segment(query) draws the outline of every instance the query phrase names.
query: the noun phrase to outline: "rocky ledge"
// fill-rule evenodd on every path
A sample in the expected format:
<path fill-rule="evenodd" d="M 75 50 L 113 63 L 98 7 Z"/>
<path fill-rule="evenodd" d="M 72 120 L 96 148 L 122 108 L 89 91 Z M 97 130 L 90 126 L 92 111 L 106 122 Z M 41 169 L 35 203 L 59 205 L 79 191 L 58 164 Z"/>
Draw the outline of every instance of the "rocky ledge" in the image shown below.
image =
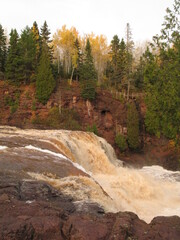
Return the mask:
<path fill-rule="evenodd" d="M 130 240 L 135 239 L 142 240 L 147 239 L 160 240 L 164 239 L 175 240 L 179 240 L 180 232 L 180 218 L 176 216 L 172 217 L 155 217 L 150 224 L 148 224 L 141 220 L 134 214 L 129 212 L 109 213 L 105 214 L 103 210 L 97 205 L 88 203 L 76 202 L 74 203 L 71 197 L 65 196 L 44 182 L 29 180 L 25 181 L 10 173 L 6 174 L 1 172 L 0 177 L 0 240 L 33 240 L 46 239 L 50 240 L 73 239 L 89 240 L 104 239 L 115 239 L 122 240 L 126 239 Z"/>

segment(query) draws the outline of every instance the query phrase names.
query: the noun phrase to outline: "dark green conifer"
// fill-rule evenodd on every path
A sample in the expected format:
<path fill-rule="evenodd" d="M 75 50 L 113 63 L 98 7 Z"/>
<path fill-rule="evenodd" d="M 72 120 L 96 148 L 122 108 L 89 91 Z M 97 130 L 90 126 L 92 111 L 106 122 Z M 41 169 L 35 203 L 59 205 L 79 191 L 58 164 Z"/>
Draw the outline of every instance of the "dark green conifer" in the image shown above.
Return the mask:
<path fill-rule="evenodd" d="M 8 51 L 8 55 L 5 70 L 6 74 L 6 78 L 17 83 L 20 79 L 21 81 L 22 73 L 22 61 L 20 53 L 19 38 L 18 34 L 16 30 L 17 29 L 12 29 L 10 35 L 10 39 Z"/>
<path fill-rule="evenodd" d="M 96 92 L 96 88 L 97 74 L 94 65 L 93 58 L 91 52 L 91 47 L 89 39 L 87 39 L 87 41 L 85 51 L 83 58 L 83 62 L 80 65 L 80 72 L 81 90 L 81 94 L 84 99 L 88 99 L 91 100 L 95 99 Z"/>
<path fill-rule="evenodd" d="M 33 24 L 32 29 L 31 27 L 32 34 L 33 32 L 33 37 L 36 47 L 36 63 L 37 65 L 39 60 L 40 54 L 40 35 L 38 27 L 38 23 L 37 25 L 36 20 Z"/>
<path fill-rule="evenodd" d="M 20 48 L 20 52 L 22 63 L 22 80 L 26 83 L 28 83 L 31 79 L 34 76 L 37 65 L 36 60 L 36 44 L 34 39 L 33 34 L 30 28 L 28 27 L 26 27 L 22 32 L 21 37 L 19 41 Z"/>
<path fill-rule="evenodd" d="M 51 63 L 52 63 L 53 57 L 53 49 L 51 45 L 50 47 L 52 40 L 50 40 L 50 34 L 51 34 L 49 29 L 48 28 L 48 27 L 46 20 L 41 28 L 40 37 L 41 42 L 41 46 L 45 43 L 48 47 L 48 51 Z"/>
<path fill-rule="evenodd" d="M 77 57 L 76 62 L 76 66 L 74 70 L 74 75 L 76 80 L 79 80 L 80 70 L 80 66 L 82 58 L 82 56 L 80 48 L 79 40 L 76 38 L 74 45 L 75 50 Z"/>
<path fill-rule="evenodd" d="M 167 9 L 167 14 L 164 21 L 160 36 L 157 35 L 153 38 L 154 42 L 153 47 L 157 48 L 156 49 L 156 54 L 154 54 L 149 51 L 146 52 L 146 56 L 145 60 L 146 62 L 144 74 L 146 94 L 146 102 L 147 108 L 145 121 L 147 130 L 150 132 L 156 134 L 159 138 L 161 134 L 169 138 L 179 141 L 180 131 L 180 74 L 180 23 L 179 19 L 180 13 L 180 2 L 175 0 L 173 6 L 173 10 Z"/>
<path fill-rule="evenodd" d="M 119 63 L 119 58 L 120 54 L 119 56 L 120 46 L 120 41 L 117 35 L 115 35 L 112 40 L 111 43 L 110 48 L 111 46 L 111 53 L 110 51 L 111 59 L 112 70 L 111 75 L 111 81 L 112 85 L 117 86 L 117 82 L 119 81 L 119 71 L 118 67 Z"/>
<path fill-rule="evenodd" d="M 0 72 L 4 73 L 5 72 L 5 68 L 6 56 L 7 52 L 6 41 L 6 37 L 4 33 L 4 28 L 3 30 L 1 23 L 0 26 Z"/>
<path fill-rule="evenodd" d="M 46 44 L 44 43 L 43 43 L 41 52 L 40 61 L 37 72 L 36 87 L 36 96 L 40 103 L 45 104 L 48 100 L 55 87 L 55 81 L 52 73 L 51 64 L 49 59 L 48 48 Z"/>
<path fill-rule="evenodd" d="M 41 33 L 40 34 L 42 42 L 43 41 L 47 44 L 51 42 L 50 37 L 50 29 L 49 31 L 48 27 L 46 20 L 41 28 Z"/>

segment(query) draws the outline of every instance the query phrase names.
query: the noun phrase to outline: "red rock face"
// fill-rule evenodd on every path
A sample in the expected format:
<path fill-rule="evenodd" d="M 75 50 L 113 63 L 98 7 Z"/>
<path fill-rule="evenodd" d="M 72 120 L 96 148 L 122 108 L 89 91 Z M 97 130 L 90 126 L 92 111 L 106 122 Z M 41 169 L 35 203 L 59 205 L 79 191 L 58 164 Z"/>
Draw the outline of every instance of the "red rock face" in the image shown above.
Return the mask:
<path fill-rule="evenodd" d="M 113 128 L 113 118 L 111 113 L 106 111 L 104 113 L 103 111 L 102 118 L 103 120 L 103 124 L 104 128 L 108 130 Z"/>
<path fill-rule="evenodd" d="M 144 122 L 144 118 L 146 110 L 146 107 L 142 99 L 139 106 L 139 112 L 141 119 L 141 130 L 140 134 L 141 146 L 141 152 L 137 154 L 128 151 L 125 153 L 121 153 L 115 143 L 115 137 L 117 132 L 127 135 L 127 126 L 126 121 L 127 109 L 126 104 L 114 98 L 110 92 L 103 90 L 98 90 L 97 95 L 95 100 L 91 102 L 84 101 L 80 96 L 80 90 L 77 84 L 74 85 L 70 88 L 65 89 L 67 86 L 60 85 L 56 92 L 52 94 L 51 98 L 45 106 L 35 101 L 35 87 L 31 85 L 29 86 L 22 86 L 18 89 L 5 83 L 4 81 L 0 81 L 0 105 L 1 109 L 0 114 L 0 125 L 11 125 L 26 128 L 46 128 L 40 121 L 33 124 L 34 120 L 42 119 L 46 120 L 49 112 L 52 107 L 61 105 L 62 108 L 75 109 L 79 115 L 79 120 L 82 130 L 86 130 L 88 126 L 96 125 L 99 135 L 104 138 L 114 147 L 119 158 L 125 161 L 129 164 L 137 165 L 139 166 L 157 164 L 169 169 L 176 170 L 180 167 L 178 161 L 179 155 L 173 150 L 168 148 L 168 141 L 162 144 L 161 140 L 149 135 L 145 132 Z M 17 89 L 20 93 L 19 103 L 16 112 L 12 113 L 11 108 L 8 104 L 8 99 L 12 99 L 15 101 Z"/>

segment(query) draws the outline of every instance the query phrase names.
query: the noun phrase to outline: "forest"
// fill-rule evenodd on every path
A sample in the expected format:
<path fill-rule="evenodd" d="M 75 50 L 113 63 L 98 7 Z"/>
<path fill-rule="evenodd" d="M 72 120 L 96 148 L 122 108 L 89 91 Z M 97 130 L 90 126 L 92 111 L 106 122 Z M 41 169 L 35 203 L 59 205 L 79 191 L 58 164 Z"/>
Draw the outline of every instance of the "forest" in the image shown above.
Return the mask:
<path fill-rule="evenodd" d="M 162 135 L 179 143 L 180 131 L 180 18 L 180 2 L 175 0 L 173 9 L 167 9 L 162 26 L 161 34 L 154 36 L 151 42 L 147 44 L 146 49 L 139 54 L 133 42 L 133 36 L 130 25 L 127 24 L 125 38 L 120 38 L 116 34 L 108 45 L 107 38 L 103 35 L 94 35 L 93 33 L 82 36 L 81 37 L 75 27 L 68 29 L 65 25 L 55 33 L 52 38 L 46 20 L 39 30 L 36 20 L 31 27 L 26 26 L 19 35 L 16 29 L 12 29 L 9 36 L 6 35 L 2 25 L 0 25 L 0 78 L 18 86 L 22 84 L 35 84 L 36 88 L 36 99 L 43 104 L 46 104 L 50 96 L 62 79 L 67 81 L 70 86 L 74 80 L 78 82 L 80 86 L 82 99 L 93 101 L 96 97 L 96 88 L 98 87 L 109 90 L 113 89 L 124 94 L 128 103 L 130 93 L 142 93 L 145 99 L 147 109 L 145 119 L 145 123 L 146 131 L 158 137 Z M 131 143 L 133 148 L 135 143 Z"/>

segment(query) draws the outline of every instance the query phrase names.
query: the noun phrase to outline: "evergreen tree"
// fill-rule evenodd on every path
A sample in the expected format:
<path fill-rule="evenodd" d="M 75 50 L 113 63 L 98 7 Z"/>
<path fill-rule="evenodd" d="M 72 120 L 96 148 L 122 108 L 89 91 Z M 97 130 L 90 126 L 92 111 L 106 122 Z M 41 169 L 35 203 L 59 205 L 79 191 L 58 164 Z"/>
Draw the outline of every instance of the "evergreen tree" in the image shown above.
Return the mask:
<path fill-rule="evenodd" d="M 122 39 L 119 46 L 119 51 L 118 64 L 119 80 L 118 82 L 122 84 L 122 85 L 124 84 L 126 80 L 127 66 L 127 56 L 126 45 L 124 39 Z"/>
<path fill-rule="evenodd" d="M 50 59 L 51 63 L 52 62 L 53 56 L 53 49 L 50 45 L 52 41 L 50 39 L 50 34 L 51 34 L 49 29 L 48 28 L 48 27 L 46 20 L 41 28 L 40 38 L 41 40 L 41 45 L 43 45 L 45 43 L 48 47 L 48 51 Z"/>
<path fill-rule="evenodd" d="M 144 60 L 142 55 L 140 58 L 140 59 L 139 63 L 136 68 L 133 74 L 133 76 L 135 87 L 142 91 L 144 87 L 144 71 L 145 65 Z"/>
<path fill-rule="evenodd" d="M 3 72 L 4 74 L 5 70 L 6 54 L 7 54 L 6 43 L 6 37 L 4 33 L 4 28 L 3 30 L 1 23 L 0 26 L 0 72 Z"/>
<path fill-rule="evenodd" d="M 31 29 L 31 30 L 33 34 L 33 39 L 35 43 L 36 47 L 36 60 L 35 58 L 36 64 L 38 64 L 40 53 L 40 36 L 38 26 L 36 22 L 36 20 L 33 24 L 32 28 Z"/>
<path fill-rule="evenodd" d="M 87 41 L 85 51 L 83 58 L 83 62 L 80 65 L 80 72 L 81 90 L 81 94 L 84 99 L 88 99 L 91 100 L 95 99 L 95 93 L 96 95 L 95 89 L 96 91 L 97 74 L 95 68 L 92 55 L 91 52 L 91 47 L 89 39 L 87 39 Z"/>
<path fill-rule="evenodd" d="M 113 38 L 113 39 L 111 42 L 111 50 L 110 54 L 111 56 L 111 60 L 110 65 L 108 65 L 109 72 L 110 76 L 111 82 L 116 88 L 121 88 L 126 84 L 127 80 L 127 52 L 126 45 L 124 39 L 121 40 L 121 42 L 116 34 Z"/>
<path fill-rule="evenodd" d="M 28 27 L 26 27 L 22 32 L 21 37 L 19 41 L 20 49 L 21 53 L 22 67 L 21 66 L 22 72 L 22 80 L 26 82 L 25 83 L 29 82 L 35 73 L 35 70 L 37 66 L 36 57 L 36 43 L 35 43 L 33 34 L 30 28 Z"/>
<path fill-rule="evenodd" d="M 41 32 L 40 37 L 41 35 L 41 40 L 47 44 L 47 46 L 50 42 L 51 44 L 50 35 L 50 29 L 49 31 L 48 27 L 46 20 L 41 28 Z"/>
<path fill-rule="evenodd" d="M 55 87 L 55 81 L 53 77 L 51 66 L 49 58 L 48 49 L 47 45 L 44 43 L 43 42 L 42 48 L 39 65 L 38 68 L 37 72 L 36 85 L 36 96 L 40 103 L 41 102 L 42 104 L 46 104 L 51 94 Z"/>
<path fill-rule="evenodd" d="M 138 111 L 137 111 L 135 103 L 134 102 L 130 104 L 128 108 L 127 119 L 127 138 L 128 144 L 130 148 L 135 150 L 136 149 L 139 147 L 139 120 Z"/>
<path fill-rule="evenodd" d="M 113 38 L 113 40 L 111 42 L 111 53 L 110 51 L 111 59 L 112 71 L 111 80 L 112 84 L 116 86 L 119 79 L 119 68 L 118 70 L 119 64 L 119 58 L 120 54 L 119 56 L 120 48 L 120 41 L 117 35 L 116 34 Z"/>
<path fill-rule="evenodd" d="M 10 35 L 10 40 L 9 44 L 7 60 L 5 70 L 7 80 L 8 79 L 12 81 L 16 82 L 20 80 L 21 80 L 22 76 L 22 61 L 20 53 L 19 38 L 18 34 L 16 30 L 17 29 L 12 29 Z"/>
<path fill-rule="evenodd" d="M 79 70 L 82 58 L 82 56 L 80 48 L 79 40 L 76 38 L 76 40 L 74 44 L 74 53 L 73 57 L 72 62 L 74 62 L 74 75 L 76 80 L 79 80 L 79 73 L 80 75 Z"/>
<path fill-rule="evenodd" d="M 159 136 L 162 134 L 169 138 L 179 139 L 180 129 L 180 83 L 179 79 L 180 65 L 180 23 L 179 19 L 180 13 L 180 2 L 175 0 L 174 8 L 173 10 L 167 9 L 167 13 L 160 36 L 154 36 L 154 47 L 158 48 L 158 52 L 155 56 L 151 53 L 148 53 L 147 57 L 148 61 L 145 67 L 144 77 L 146 85 L 146 99 L 147 109 L 145 122 L 146 124 L 147 130 Z"/>

